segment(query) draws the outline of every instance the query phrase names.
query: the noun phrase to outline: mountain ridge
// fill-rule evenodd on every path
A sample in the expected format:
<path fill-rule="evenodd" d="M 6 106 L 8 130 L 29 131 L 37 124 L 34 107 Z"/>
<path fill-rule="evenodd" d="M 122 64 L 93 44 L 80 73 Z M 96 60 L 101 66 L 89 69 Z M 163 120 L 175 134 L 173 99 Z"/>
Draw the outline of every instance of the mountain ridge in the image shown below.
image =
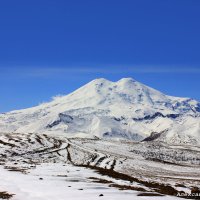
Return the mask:
<path fill-rule="evenodd" d="M 190 98 L 186 98 L 174 97 L 166 95 L 131 78 L 123 78 L 116 82 L 109 81 L 103 78 L 99 78 L 92 81 L 81 87 L 68 95 L 56 98 L 52 101 L 41 105 L 26 109 L 13 111 L 4 114 L 0 114 L 0 132 L 5 132 L 9 133 L 16 132 L 24 133 L 31 132 L 36 133 L 59 134 L 64 134 L 70 137 L 78 137 L 124 139 L 141 141 L 148 137 L 153 133 L 163 133 L 155 140 L 161 140 L 170 143 L 178 143 L 199 144 L 200 138 L 200 103 Z"/>

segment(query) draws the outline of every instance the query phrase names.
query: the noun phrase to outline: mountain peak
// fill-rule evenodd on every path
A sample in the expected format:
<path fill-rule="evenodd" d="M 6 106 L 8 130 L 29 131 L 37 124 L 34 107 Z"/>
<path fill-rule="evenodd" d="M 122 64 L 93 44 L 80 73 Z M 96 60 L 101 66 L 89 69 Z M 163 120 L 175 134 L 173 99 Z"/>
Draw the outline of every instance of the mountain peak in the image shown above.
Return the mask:
<path fill-rule="evenodd" d="M 136 82 L 136 80 L 132 79 L 134 78 L 128 77 L 126 78 L 122 78 L 116 82 L 118 82 L 118 83 L 122 82 L 123 83 Z"/>
<path fill-rule="evenodd" d="M 134 78 L 128 77 L 126 78 L 121 78 L 120 80 L 116 81 L 116 83 L 127 84 L 127 83 L 136 82 L 136 80 L 132 79 Z M 104 82 L 109 83 L 114 83 L 114 82 L 104 78 L 98 78 L 93 80 L 89 83 L 98 83 L 96 84 L 101 83 L 106 83 Z"/>
<path fill-rule="evenodd" d="M 132 78 L 123 78 L 119 80 L 115 83 L 119 86 L 131 88 L 131 86 L 133 90 L 133 85 L 136 85 L 134 84 L 138 82 L 136 81 Z"/>
<path fill-rule="evenodd" d="M 95 79 L 88 83 L 91 84 L 89 83 L 99 84 L 106 83 L 110 83 L 113 81 L 110 81 L 104 78 L 99 78 Z"/>

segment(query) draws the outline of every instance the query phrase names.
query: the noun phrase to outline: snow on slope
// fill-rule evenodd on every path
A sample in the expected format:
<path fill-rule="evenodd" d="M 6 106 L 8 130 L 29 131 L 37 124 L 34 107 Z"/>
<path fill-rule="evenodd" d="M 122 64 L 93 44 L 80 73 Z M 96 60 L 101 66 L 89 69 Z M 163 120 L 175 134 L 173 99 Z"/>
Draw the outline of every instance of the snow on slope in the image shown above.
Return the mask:
<path fill-rule="evenodd" d="M 171 143 L 200 143 L 200 103 L 190 98 L 180 98 L 168 96 L 156 90 L 146 86 L 130 78 L 124 78 L 116 82 L 112 82 L 101 78 L 92 81 L 70 94 L 62 97 L 57 97 L 51 102 L 40 105 L 32 108 L 6 113 L 0 115 L 0 132 L 4 132 L 8 133 L 13 132 L 27 133 L 32 132 L 36 133 L 59 134 L 64 134 L 70 137 L 86 137 L 91 138 L 95 137 L 120 138 L 135 140 L 142 140 L 148 137 L 156 134 L 160 134 L 159 139 Z"/>
<path fill-rule="evenodd" d="M 60 200 L 68 199 L 73 200 L 89 200 L 87 199 L 99 200 L 100 196 L 98 195 L 103 194 L 103 199 L 116 200 L 121 200 L 125 196 L 127 200 L 143 200 L 147 198 L 136 196 L 140 192 L 130 190 L 126 191 L 121 191 L 116 188 L 112 188 L 106 185 L 98 183 L 94 183 L 88 179 L 91 177 L 98 177 L 95 172 L 91 170 L 68 165 L 63 167 L 63 164 L 50 164 L 43 164 L 32 170 L 28 176 L 25 174 L 15 173 L 7 171 L 0 166 L 0 173 L 1 177 L 0 181 L 1 189 L 8 190 L 15 194 L 12 200 Z M 178 197 L 162 196 L 164 197 L 159 196 L 150 198 L 150 199 L 155 200 L 163 199 L 166 200 L 171 200 L 178 199 Z M 44 177 L 44 180 L 40 180 L 38 177 Z M 62 173 L 63 175 L 59 175 Z"/>

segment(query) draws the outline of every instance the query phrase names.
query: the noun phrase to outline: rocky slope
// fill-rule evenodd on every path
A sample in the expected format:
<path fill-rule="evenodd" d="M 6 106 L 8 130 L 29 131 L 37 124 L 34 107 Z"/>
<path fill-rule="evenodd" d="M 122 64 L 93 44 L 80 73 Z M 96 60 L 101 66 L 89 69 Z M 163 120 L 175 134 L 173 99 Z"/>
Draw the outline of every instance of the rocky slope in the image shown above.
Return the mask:
<path fill-rule="evenodd" d="M 200 148 L 197 146 L 171 145 L 167 145 L 161 142 L 143 142 L 115 141 L 100 139 L 91 139 L 75 138 L 71 139 L 64 137 L 51 136 L 43 134 L 26 134 L 15 133 L 11 134 L 0 134 L 0 166 L 9 171 L 25 173 L 27 177 L 23 176 L 21 182 L 28 180 L 27 184 L 31 185 L 42 176 L 35 176 L 34 182 L 30 179 L 34 168 L 40 172 L 43 165 L 47 165 L 54 171 L 49 171 L 49 168 L 43 170 L 48 176 L 41 180 L 46 181 L 44 185 L 49 185 L 56 171 L 59 173 L 56 184 L 60 183 L 59 177 L 64 173 L 63 180 L 67 190 L 67 184 L 72 184 L 77 182 L 73 173 L 71 181 L 69 170 L 73 165 L 79 171 L 78 176 L 81 180 L 85 175 L 85 168 L 94 170 L 95 173 L 88 179 L 101 183 L 127 191 L 136 191 L 138 196 L 142 195 L 147 196 L 152 196 L 153 199 L 157 199 L 153 196 L 170 195 L 176 196 L 180 193 L 187 195 L 194 193 L 199 193 L 200 189 L 200 167 Z M 1 184 L 10 180 L 15 182 L 15 179 L 8 179 L 7 172 L 0 170 L 2 180 Z M 26 191 L 27 186 L 23 186 L 21 191 Z M 49 190 L 45 190 L 44 195 L 49 194 Z M 57 192 L 52 188 L 53 196 Z M 18 188 L 16 195 L 21 192 Z M 82 185 L 88 185 L 88 181 Z M 5 189 L 9 189 L 10 183 Z M 140 199 L 133 196 L 132 199 Z M 27 194 L 34 190 L 30 189 Z M 61 172 L 60 166 L 64 168 Z M 200 199 L 194 196 L 193 199 Z M 94 193 L 98 193 L 97 188 Z M 128 197 L 126 193 L 124 197 Z M 167 199 L 165 196 L 163 199 Z"/>

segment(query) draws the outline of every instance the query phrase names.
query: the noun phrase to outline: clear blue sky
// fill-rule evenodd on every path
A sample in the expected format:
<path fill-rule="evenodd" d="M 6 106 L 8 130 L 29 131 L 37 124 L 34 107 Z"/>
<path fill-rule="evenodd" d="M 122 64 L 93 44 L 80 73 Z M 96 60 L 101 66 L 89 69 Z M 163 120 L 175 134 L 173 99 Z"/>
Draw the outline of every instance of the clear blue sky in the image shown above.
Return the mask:
<path fill-rule="evenodd" d="M 192 97 L 200 101 L 200 0 L 194 0 L 73 0 L 8 0 L 0 2 L 0 112 L 29 107 L 48 100 L 57 94 L 66 94 L 95 78 L 102 77 L 115 81 L 123 77 L 132 77 L 139 81 L 170 95 Z"/>

